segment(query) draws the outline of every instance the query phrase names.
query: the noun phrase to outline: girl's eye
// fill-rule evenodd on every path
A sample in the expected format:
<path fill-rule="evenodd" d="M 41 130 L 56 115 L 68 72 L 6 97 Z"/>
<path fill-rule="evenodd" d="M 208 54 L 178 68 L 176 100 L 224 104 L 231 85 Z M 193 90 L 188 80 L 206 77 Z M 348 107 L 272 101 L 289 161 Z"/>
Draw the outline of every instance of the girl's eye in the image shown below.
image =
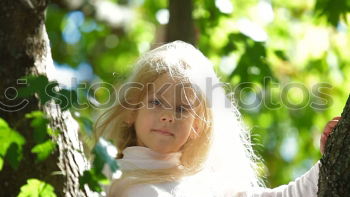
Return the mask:
<path fill-rule="evenodd" d="M 160 105 L 161 104 L 159 100 L 155 99 L 156 100 L 152 100 L 148 103 L 155 105 Z"/>
<path fill-rule="evenodd" d="M 188 110 L 183 106 L 179 106 L 177 107 L 176 108 L 176 112 L 181 113 L 187 112 Z"/>

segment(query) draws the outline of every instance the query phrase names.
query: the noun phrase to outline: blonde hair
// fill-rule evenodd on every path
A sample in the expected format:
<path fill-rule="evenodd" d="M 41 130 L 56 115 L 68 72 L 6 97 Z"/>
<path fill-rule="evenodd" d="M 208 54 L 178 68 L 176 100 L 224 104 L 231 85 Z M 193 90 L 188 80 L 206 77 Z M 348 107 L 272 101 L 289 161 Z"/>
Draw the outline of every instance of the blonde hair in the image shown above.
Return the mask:
<path fill-rule="evenodd" d="M 122 190 L 134 184 L 147 183 L 158 183 L 177 180 L 186 176 L 204 173 L 211 185 L 222 191 L 233 188 L 235 192 L 248 190 L 249 188 L 261 185 L 256 173 L 257 167 L 255 163 L 256 157 L 251 146 L 249 133 L 242 122 L 238 109 L 227 95 L 209 60 L 197 49 L 191 45 L 181 41 L 176 41 L 161 46 L 148 52 L 140 58 L 136 64 L 135 70 L 124 85 L 118 90 L 118 103 L 99 117 L 95 125 L 97 137 L 104 136 L 113 141 L 117 147 L 118 153 L 117 158 L 122 158 L 122 151 L 127 147 L 136 145 L 136 133 L 134 127 L 125 123 L 137 110 L 137 106 L 133 105 L 140 102 L 146 94 L 146 90 L 140 91 L 136 88 L 131 88 L 135 83 L 145 85 L 154 81 L 164 73 L 189 85 L 194 89 L 200 105 L 196 113 L 197 119 L 199 120 L 197 137 L 187 141 L 181 151 L 182 155 L 180 159 L 183 168 L 174 167 L 170 169 L 125 171 L 120 180 L 116 180 L 111 186 Z"/>

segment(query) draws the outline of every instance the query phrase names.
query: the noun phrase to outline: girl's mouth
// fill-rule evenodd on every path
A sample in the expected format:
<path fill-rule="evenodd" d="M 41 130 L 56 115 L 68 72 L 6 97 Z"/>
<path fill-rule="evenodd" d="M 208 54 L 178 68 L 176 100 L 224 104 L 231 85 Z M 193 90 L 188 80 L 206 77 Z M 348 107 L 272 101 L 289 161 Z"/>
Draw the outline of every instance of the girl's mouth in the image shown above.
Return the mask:
<path fill-rule="evenodd" d="M 174 136 L 174 134 L 170 132 L 165 130 L 160 130 L 154 129 L 151 131 L 159 133 L 163 135 L 170 136 Z"/>

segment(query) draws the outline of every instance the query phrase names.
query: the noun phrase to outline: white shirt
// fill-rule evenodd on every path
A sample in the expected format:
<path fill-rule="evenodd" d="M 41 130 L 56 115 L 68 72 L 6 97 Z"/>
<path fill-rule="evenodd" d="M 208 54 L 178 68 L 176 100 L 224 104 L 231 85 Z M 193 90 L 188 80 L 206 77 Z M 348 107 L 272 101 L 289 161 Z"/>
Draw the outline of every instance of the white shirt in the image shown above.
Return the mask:
<path fill-rule="evenodd" d="M 155 184 L 142 184 L 134 185 L 127 189 L 124 193 L 122 197 L 220 197 L 216 195 L 213 188 L 208 184 L 204 183 L 200 176 L 191 177 L 191 176 L 178 181 Z M 225 197 L 295 197 L 317 197 L 318 185 L 319 161 L 306 173 L 287 185 L 283 185 L 273 189 L 265 188 L 257 188 L 253 190 L 233 195 L 225 195 Z M 162 154 L 145 147 L 135 146 L 126 148 L 123 152 L 124 158 L 116 160 L 122 170 L 145 169 L 163 169 L 182 165 L 180 163 L 181 153 Z M 113 193 L 119 191 L 115 191 L 111 187 L 109 197 L 113 197 Z"/>

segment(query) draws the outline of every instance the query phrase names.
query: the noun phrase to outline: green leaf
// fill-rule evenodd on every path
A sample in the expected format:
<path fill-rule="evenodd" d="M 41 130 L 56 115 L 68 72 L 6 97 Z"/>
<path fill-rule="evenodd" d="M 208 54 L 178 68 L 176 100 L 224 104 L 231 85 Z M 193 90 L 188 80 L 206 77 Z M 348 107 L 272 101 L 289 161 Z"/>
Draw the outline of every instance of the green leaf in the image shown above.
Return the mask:
<path fill-rule="evenodd" d="M 95 172 L 97 171 L 93 168 L 90 170 L 86 170 L 81 177 L 79 177 L 80 188 L 82 188 L 86 183 L 92 191 L 98 192 L 102 192 L 102 188 L 100 184 L 108 184 L 109 182 L 109 181 L 105 175 L 104 175 L 100 172 Z"/>
<path fill-rule="evenodd" d="M 111 144 L 106 141 L 102 139 L 100 139 L 96 145 L 93 150 L 93 153 L 95 156 L 93 164 L 95 169 L 99 172 L 102 171 L 103 168 L 106 163 L 110 168 L 112 172 L 115 172 L 118 168 L 117 162 L 116 162 L 115 158 L 110 155 L 109 155 L 107 150 L 108 146 L 111 146 Z"/>
<path fill-rule="evenodd" d="M 284 61 L 288 61 L 288 58 L 284 52 L 285 51 L 280 50 L 276 50 L 275 52 L 274 50 L 275 55 L 279 58 Z"/>
<path fill-rule="evenodd" d="M 236 67 L 230 75 L 229 78 L 231 79 L 235 76 L 240 76 L 241 87 L 250 86 L 254 84 L 250 82 L 257 82 L 263 84 L 266 77 L 270 77 L 273 81 L 277 81 L 277 80 L 268 63 L 266 59 L 267 54 L 265 44 L 262 42 L 256 42 L 252 40 L 247 40 L 245 44 L 245 52 L 240 58 L 238 62 Z"/>
<path fill-rule="evenodd" d="M 4 161 L 1 155 L 0 156 L 0 171 L 1 171 L 3 167 Z"/>
<path fill-rule="evenodd" d="M 29 76 L 25 76 L 24 78 L 27 82 L 27 87 L 21 88 L 19 90 L 19 97 L 29 97 L 37 93 L 39 97 L 42 104 L 44 104 L 52 98 L 47 94 L 46 89 L 48 86 L 50 84 L 52 88 L 59 85 L 58 84 L 57 82 L 49 82 L 48 78 L 46 76 L 42 75 L 36 76 L 31 75 Z"/>
<path fill-rule="evenodd" d="M 21 160 L 22 160 L 23 156 L 22 151 L 22 147 L 19 145 L 15 143 L 11 143 L 8 149 L 7 150 L 5 157 L 6 160 L 8 161 L 12 168 L 17 169 Z"/>
<path fill-rule="evenodd" d="M 49 122 L 49 120 L 47 119 L 42 111 L 33 111 L 25 115 L 26 118 L 32 119 L 30 126 L 34 129 L 34 134 L 33 136 L 36 143 L 43 143 L 48 137 L 48 128 L 47 126 Z"/>
<path fill-rule="evenodd" d="M 56 137 L 59 137 L 57 136 L 61 133 L 59 132 L 61 131 L 53 129 L 49 127 L 48 126 L 47 131 L 48 135 Z"/>
<path fill-rule="evenodd" d="M 102 172 L 102 170 L 105 164 L 107 164 L 113 173 L 114 172 L 119 168 L 116 161 L 112 156 L 108 154 L 107 148 L 112 145 L 110 143 L 101 138 L 100 139 L 92 151 L 95 156 L 93 164 L 93 166 L 90 170 L 84 171 L 83 176 L 79 177 L 80 187 L 84 187 L 82 186 L 87 183 L 91 190 L 98 192 L 102 191 L 100 184 L 108 184 L 108 180 Z"/>
<path fill-rule="evenodd" d="M 0 118 L 0 132 L 2 128 L 3 129 L 8 129 L 9 127 L 7 123 L 4 119 Z"/>
<path fill-rule="evenodd" d="M 57 90 L 55 89 L 57 85 L 54 81 L 53 83 L 51 83 L 47 86 L 46 91 L 47 96 L 53 99 L 54 99 L 55 103 L 60 105 L 61 109 L 64 111 L 69 109 L 73 104 L 77 104 L 78 102 L 78 97 L 76 91 L 74 90 L 60 89 L 57 93 Z"/>
<path fill-rule="evenodd" d="M 246 42 L 250 40 L 251 39 L 247 36 L 241 33 L 232 33 L 229 35 L 229 39 L 235 42 Z"/>
<path fill-rule="evenodd" d="M 18 197 L 56 197 L 53 186 L 47 183 L 37 179 L 28 179 L 27 182 L 27 184 L 22 186 L 20 189 L 20 193 L 19 193 Z"/>
<path fill-rule="evenodd" d="M 28 113 L 24 116 L 29 119 L 41 118 L 44 117 L 44 113 L 43 112 L 38 110 L 39 111 L 33 111 L 29 113 Z"/>
<path fill-rule="evenodd" d="M 22 149 L 23 143 L 24 145 L 26 141 L 25 139 L 21 134 L 14 130 L 9 127 L 6 121 L 0 118 L 0 156 L 5 159 L 8 160 L 12 168 L 17 169 L 19 163 L 23 156 L 22 155 Z"/>
<path fill-rule="evenodd" d="M 52 142 L 52 140 L 48 140 L 43 143 L 35 145 L 31 150 L 32 153 L 36 153 L 37 157 L 36 162 L 42 161 L 46 159 L 46 158 L 50 156 L 50 154 L 54 151 L 56 147 L 56 143 Z"/>
<path fill-rule="evenodd" d="M 72 103 L 76 104 L 78 102 L 77 99 L 77 95 L 76 91 L 72 90 L 62 89 L 61 91 L 60 89 L 58 96 L 57 96 L 55 101 L 59 101 L 59 104 L 61 108 L 63 111 L 68 109 L 74 104 Z"/>
<path fill-rule="evenodd" d="M 345 21 L 347 12 L 350 12 L 350 2 L 347 0 L 317 0 L 315 6 L 315 12 L 317 13 L 318 17 L 322 17 L 322 16 L 326 17 L 328 24 L 329 22 L 332 26 L 337 27 L 338 24 L 342 17 Z"/>

